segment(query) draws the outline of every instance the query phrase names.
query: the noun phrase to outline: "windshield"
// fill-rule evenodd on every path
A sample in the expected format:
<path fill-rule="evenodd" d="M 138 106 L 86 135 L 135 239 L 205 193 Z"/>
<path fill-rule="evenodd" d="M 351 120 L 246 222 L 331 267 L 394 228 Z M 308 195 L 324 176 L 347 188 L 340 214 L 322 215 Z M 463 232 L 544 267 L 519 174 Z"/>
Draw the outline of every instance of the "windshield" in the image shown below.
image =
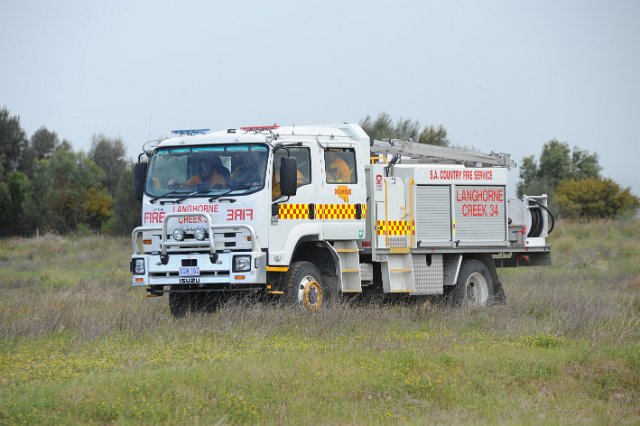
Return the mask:
<path fill-rule="evenodd" d="M 209 146 L 160 148 L 155 151 L 150 162 L 146 185 L 146 193 L 152 197 L 168 197 L 179 198 L 209 194 L 233 193 L 235 195 L 241 195 L 256 192 L 264 187 L 265 174 L 269 150 L 266 145 L 258 144 L 231 144 Z"/>

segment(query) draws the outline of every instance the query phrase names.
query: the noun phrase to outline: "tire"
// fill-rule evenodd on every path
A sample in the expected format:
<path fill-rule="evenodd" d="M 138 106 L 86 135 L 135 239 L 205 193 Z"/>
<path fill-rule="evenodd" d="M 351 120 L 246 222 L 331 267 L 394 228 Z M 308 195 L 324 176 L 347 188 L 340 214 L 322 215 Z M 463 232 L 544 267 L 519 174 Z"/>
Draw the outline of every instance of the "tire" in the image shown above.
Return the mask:
<path fill-rule="evenodd" d="M 285 277 L 285 283 L 287 291 L 286 298 L 287 302 L 292 305 L 299 306 L 311 311 L 316 311 L 322 308 L 324 301 L 324 289 L 321 278 L 320 272 L 316 266 L 309 262 L 303 261 L 293 263 Z"/>
<path fill-rule="evenodd" d="M 172 315 L 177 318 L 185 316 L 188 312 L 192 310 L 193 295 L 191 293 L 177 292 L 169 292 L 169 307 Z M 180 287 L 178 290 L 182 290 Z"/>
<path fill-rule="evenodd" d="M 488 305 L 492 298 L 494 293 L 494 284 L 492 275 L 485 263 L 475 259 L 466 259 L 463 262 L 454 291 L 454 304 L 457 306 L 468 306 L 478 308 L 484 307 Z"/>
<path fill-rule="evenodd" d="M 197 309 L 202 312 L 213 313 L 217 311 L 223 304 L 228 298 L 226 295 L 215 292 L 205 292 L 197 294 L 198 302 Z"/>

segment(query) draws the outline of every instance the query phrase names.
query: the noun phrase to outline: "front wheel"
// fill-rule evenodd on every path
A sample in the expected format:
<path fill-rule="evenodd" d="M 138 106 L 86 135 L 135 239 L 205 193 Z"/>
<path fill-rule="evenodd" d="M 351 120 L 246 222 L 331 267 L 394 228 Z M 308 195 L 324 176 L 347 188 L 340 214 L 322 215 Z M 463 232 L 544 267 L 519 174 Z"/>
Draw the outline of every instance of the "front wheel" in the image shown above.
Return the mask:
<path fill-rule="evenodd" d="M 317 267 L 310 262 L 300 261 L 293 264 L 289 269 L 285 278 L 287 293 L 287 299 L 289 303 L 303 307 L 308 310 L 315 311 L 320 309 L 323 305 L 323 286 L 320 273 Z"/>
<path fill-rule="evenodd" d="M 454 292 L 454 299 L 455 305 L 460 306 L 484 307 L 487 306 L 494 292 L 494 284 L 492 274 L 484 263 L 475 259 L 466 259 L 462 265 Z"/>
<path fill-rule="evenodd" d="M 183 288 L 177 288 L 178 291 L 169 291 L 169 305 L 170 311 L 173 316 L 177 318 L 185 316 L 189 312 L 193 310 L 194 298 L 192 293 L 185 292 L 179 291 Z"/>

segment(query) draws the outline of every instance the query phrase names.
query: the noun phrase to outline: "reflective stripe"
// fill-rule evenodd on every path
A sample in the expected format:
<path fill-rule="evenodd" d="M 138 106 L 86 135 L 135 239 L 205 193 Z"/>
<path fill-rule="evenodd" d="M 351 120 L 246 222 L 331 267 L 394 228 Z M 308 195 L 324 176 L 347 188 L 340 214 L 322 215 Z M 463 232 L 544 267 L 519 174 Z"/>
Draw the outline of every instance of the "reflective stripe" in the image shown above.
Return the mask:
<path fill-rule="evenodd" d="M 355 204 L 321 204 L 317 206 L 317 215 L 318 219 L 356 219 L 356 208 Z"/>
<path fill-rule="evenodd" d="M 309 204 L 279 204 L 278 219 L 309 219 Z"/>
<path fill-rule="evenodd" d="M 377 235 L 383 235 L 387 234 L 387 230 L 389 235 L 415 235 L 415 221 L 392 220 L 388 221 L 381 220 L 377 220 Z"/>
<path fill-rule="evenodd" d="M 357 204 L 314 204 L 315 218 L 320 220 L 324 219 L 337 220 L 356 220 Z M 309 219 L 309 204 L 287 204 L 281 203 L 278 208 L 278 219 Z M 362 220 L 366 218 L 367 208 L 367 204 L 360 204 Z"/>

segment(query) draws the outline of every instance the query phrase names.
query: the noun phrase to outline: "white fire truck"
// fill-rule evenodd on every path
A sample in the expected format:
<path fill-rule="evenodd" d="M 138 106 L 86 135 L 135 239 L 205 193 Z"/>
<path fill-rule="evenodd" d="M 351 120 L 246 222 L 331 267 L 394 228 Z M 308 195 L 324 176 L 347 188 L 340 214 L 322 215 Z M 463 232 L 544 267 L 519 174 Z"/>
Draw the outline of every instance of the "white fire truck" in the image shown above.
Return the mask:
<path fill-rule="evenodd" d="M 136 195 L 142 202 L 142 225 L 132 232 L 132 285 L 146 287 L 149 296 L 168 295 L 171 312 L 176 316 L 217 304 L 232 292 L 258 292 L 315 310 L 331 299 L 348 294 L 375 293 L 411 296 L 446 296 L 456 304 L 468 304 L 479 307 L 505 299 L 495 266 L 550 265 L 550 248 L 545 239 L 553 226 L 546 195 L 507 199 L 507 170 L 515 165 L 508 154 L 490 154 L 427 145 L 401 140 L 372 141 L 357 123 L 300 127 L 258 126 L 212 132 L 207 129 L 175 131 L 175 137 L 147 143 L 136 167 Z"/>

